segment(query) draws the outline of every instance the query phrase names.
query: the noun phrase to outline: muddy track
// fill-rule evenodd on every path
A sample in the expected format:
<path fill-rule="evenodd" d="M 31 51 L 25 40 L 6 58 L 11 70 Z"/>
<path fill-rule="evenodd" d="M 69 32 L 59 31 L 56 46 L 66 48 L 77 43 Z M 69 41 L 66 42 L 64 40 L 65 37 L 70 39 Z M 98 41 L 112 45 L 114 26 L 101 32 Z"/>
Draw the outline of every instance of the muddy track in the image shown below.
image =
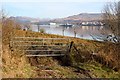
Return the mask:
<path fill-rule="evenodd" d="M 54 74 L 60 70 L 52 70 L 51 71 L 50 66 L 48 66 L 40 65 L 38 60 L 37 57 L 30 57 L 28 58 L 29 60 L 29 64 L 30 62 L 31 66 L 33 66 L 37 67 L 36 72 L 38 76 L 38 77 L 42 77 L 41 76 L 40 72 L 45 72 L 47 76 L 47 74 L 48 74 L 52 75 L 50 74 Z M 76 66 L 67 66 L 72 68 L 76 69 L 71 71 L 74 72 L 76 74 L 81 74 L 87 77 L 88 78 L 92 78 L 91 74 L 90 76 L 90 71 L 84 69 Z M 60 65 L 61 65 L 61 64 L 60 63 Z M 53 76 L 54 78 L 54 75 Z M 45 77 L 45 76 L 44 75 L 44 77 Z M 46 76 L 46 78 L 47 78 L 47 77 Z"/>

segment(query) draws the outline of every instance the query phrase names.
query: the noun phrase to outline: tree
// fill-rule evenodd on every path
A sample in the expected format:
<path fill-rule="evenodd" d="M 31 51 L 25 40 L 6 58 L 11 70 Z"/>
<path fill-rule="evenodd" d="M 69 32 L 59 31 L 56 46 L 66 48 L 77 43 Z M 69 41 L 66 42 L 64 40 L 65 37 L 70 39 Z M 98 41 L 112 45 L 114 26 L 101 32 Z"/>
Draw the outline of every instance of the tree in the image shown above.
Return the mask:
<path fill-rule="evenodd" d="M 7 16 L 7 15 L 4 9 L 1 9 L 0 14 L 1 14 L 0 19 L 0 25 L 2 25 L 1 28 L 2 26 L 1 32 L 0 30 L 2 37 L 2 43 L 5 44 L 10 44 L 11 37 L 14 37 L 15 35 L 14 31 L 20 29 L 21 28 L 20 24 L 19 24 L 13 20 L 12 20 L 8 17 Z"/>
<path fill-rule="evenodd" d="M 105 29 L 108 29 L 111 32 L 112 35 L 108 35 L 107 38 L 109 38 L 109 36 L 111 37 L 112 36 L 112 38 L 111 39 L 113 39 L 114 42 L 120 42 L 120 1 L 119 2 L 114 2 L 114 3 L 108 3 L 104 6 L 104 9 L 103 9 L 103 23 L 106 24 L 104 25 L 105 26 Z M 113 37 L 112 35 L 114 35 Z M 116 40 L 115 40 L 116 39 Z"/>
<path fill-rule="evenodd" d="M 100 48 L 105 50 L 106 51 L 108 51 L 106 52 L 111 54 L 108 55 L 114 56 L 114 58 L 118 66 L 117 66 L 119 70 L 120 68 L 120 64 L 119 66 L 120 62 L 120 51 L 119 53 L 120 49 L 119 51 L 120 43 L 120 1 L 112 3 L 108 3 L 104 6 L 103 13 L 103 23 L 105 23 L 105 25 L 104 25 L 106 29 L 103 31 L 106 32 L 105 30 L 109 30 L 111 34 L 112 35 L 108 35 L 106 38 L 107 41 L 109 41 L 113 40 L 111 41 L 116 43 L 114 44 L 107 44 L 104 46 Z M 111 53 L 110 50 L 111 50 L 111 49 L 115 51 Z M 109 47 L 112 46 L 112 48 Z M 106 56 L 108 56 L 107 54 Z"/>
<path fill-rule="evenodd" d="M 31 31 L 31 24 L 30 23 L 26 23 L 23 25 L 25 30 Z"/>

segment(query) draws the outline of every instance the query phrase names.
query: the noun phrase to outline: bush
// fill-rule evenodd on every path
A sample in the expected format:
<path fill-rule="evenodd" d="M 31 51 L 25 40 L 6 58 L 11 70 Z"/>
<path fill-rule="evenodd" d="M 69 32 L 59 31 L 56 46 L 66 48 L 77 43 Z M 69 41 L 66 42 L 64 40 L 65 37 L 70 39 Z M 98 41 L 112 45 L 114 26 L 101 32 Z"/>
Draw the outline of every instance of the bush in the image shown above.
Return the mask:
<path fill-rule="evenodd" d="M 20 29 L 20 25 L 16 23 L 12 20 L 8 19 L 6 19 L 2 21 L 2 40 L 3 44 L 9 44 L 11 39 L 11 37 L 13 37 L 15 35 L 14 30 L 16 29 Z"/>
<path fill-rule="evenodd" d="M 44 29 L 40 29 L 41 34 L 42 33 L 45 33 L 45 30 Z"/>

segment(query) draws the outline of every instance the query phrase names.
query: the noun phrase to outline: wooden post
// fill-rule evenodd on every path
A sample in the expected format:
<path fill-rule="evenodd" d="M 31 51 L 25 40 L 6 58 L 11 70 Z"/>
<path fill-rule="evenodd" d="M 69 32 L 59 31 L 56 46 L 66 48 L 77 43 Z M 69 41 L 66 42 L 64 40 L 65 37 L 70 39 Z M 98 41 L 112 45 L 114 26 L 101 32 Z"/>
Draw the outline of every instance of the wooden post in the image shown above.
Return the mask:
<path fill-rule="evenodd" d="M 38 32 L 41 32 L 39 30 L 40 30 L 39 26 L 40 28 L 39 24 L 36 25 L 38 25 Z"/>
<path fill-rule="evenodd" d="M 75 27 L 74 30 L 74 36 L 76 39 L 76 34 L 77 34 L 75 30 Z"/>
<path fill-rule="evenodd" d="M 70 54 L 72 46 L 74 42 L 72 41 L 70 44 L 68 53 L 69 52 Z"/>
<path fill-rule="evenodd" d="M 44 44 L 44 38 L 43 40 L 43 46 Z"/>
<path fill-rule="evenodd" d="M 76 45 L 73 46 L 77 53 L 78 55 L 79 53 L 79 52 L 75 46 Z"/>
<path fill-rule="evenodd" d="M 64 27 L 62 31 L 63 31 L 63 37 L 64 35 Z"/>

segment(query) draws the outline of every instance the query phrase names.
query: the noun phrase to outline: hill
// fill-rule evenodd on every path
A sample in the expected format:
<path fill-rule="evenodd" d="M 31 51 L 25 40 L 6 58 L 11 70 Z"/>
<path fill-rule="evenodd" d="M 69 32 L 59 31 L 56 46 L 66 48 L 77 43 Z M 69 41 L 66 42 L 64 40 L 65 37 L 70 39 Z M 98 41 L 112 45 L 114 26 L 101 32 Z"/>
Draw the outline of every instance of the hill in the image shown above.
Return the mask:
<path fill-rule="evenodd" d="M 102 20 L 102 14 L 100 13 L 81 13 L 81 14 L 70 16 L 66 18 L 63 19 L 68 20 L 74 20 L 87 21 L 97 21 Z"/>
<path fill-rule="evenodd" d="M 19 23 L 28 23 L 35 22 L 39 22 L 41 20 L 38 18 L 33 18 L 29 17 L 17 16 L 16 17 L 12 16 L 8 18 L 12 20 L 13 20 Z"/>
<path fill-rule="evenodd" d="M 20 30 L 16 28 L 14 28 L 14 22 L 6 19 L 2 23 L 2 77 L 5 78 L 120 78 L 120 57 L 119 59 L 120 53 L 120 44 L 118 43 L 104 42 L 89 40 L 64 36 L 48 34 L 44 33 L 37 32 L 27 31 Z M 28 52 L 21 51 L 21 49 L 26 49 L 23 47 L 20 48 L 16 46 L 20 44 L 18 44 L 13 47 L 13 45 L 11 45 L 11 41 L 16 41 L 15 38 L 13 40 L 13 37 L 31 37 L 48 38 L 69 38 L 71 43 L 72 42 L 74 43 L 69 53 L 70 54 L 63 57 L 27 57 L 26 54 Z M 37 48 L 35 47 L 27 47 L 28 50 L 28 48 L 30 49 Z M 28 40 L 27 42 L 23 43 L 25 45 L 30 41 Z M 61 42 L 57 45 L 61 45 L 62 41 L 58 41 Z M 33 40 L 37 42 L 38 39 Z M 47 49 L 49 49 L 48 46 Z M 65 65 L 68 64 L 70 65 Z"/>
<path fill-rule="evenodd" d="M 102 19 L 102 14 L 100 13 L 81 13 L 81 14 L 70 16 L 69 16 L 65 18 L 54 19 L 53 21 L 56 22 L 66 22 L 64 21 L 69 22 L 76 22 L 89 21 L 101 21 Z"/>
<path fill-rule="evenodd" d="M 31 58 L 26 57 L 24 53 L 15 49 L 13 50 L 15 51 L 11 51 L 11 49 L 8 45 L 4 45 L 6 42 L 3 43 L 3 53 L 4 51 L 3 58 L 3 77 L 7 77 L 28 78 L 116 78 L 120 77 L 118 71 L 114 71 L 114 69 L 115 68 L 118 66 L 117 64 L 115 55 L 112 54 L 114 51 L 114 49 L 113 49 L 115 45 L 111 43 L 107 43 L 96 41 L 87 40 L 76 38 L 66 37 L 58 35 L 54 35 L 42 33 L 28 31 L 16 30 L 14 32 L 14 36 L 28 37 L 32 37 L 51 38 L 70 38 L 71 41 L 74 41 L 75 45 L 77 48 L 79 52 L 80 53 L 76 53 L 76 51 L 72 50 L 71 54 L 71 57 L 66 58 L 60 57 L 36 57 L 38 61 L 36 63 L 35 58 L 29 57 Z M 92 59 L 91 54 L 93 52 L 98 52 L 98 55 L 93 58 L 95 59 Z M 71 65 L 67 66 L 63 62 L 71 63 Z M 105 54 L 105 51 L 107 51 L 110 50 L 110 54 L 106 52 Z M 69 58 L 71 60 L 68 62 L 67 59 Z M 105 64 L 106 62 L 110 64 L 109 65 Z M 114 68 L 113 68 L 109 66 L 112 65 Z M 112 64 L 110 63 L 111 61 L 112 59 Z M 109 48 L 107 47 L 109 46 L 111 48 Z M 104 44 L 109 44 L 107 45 Z M 106 47 L 107 49 L 104 48 Z M 110 46 L 109 45 L 111 45 L 111 47 Z M 115 52 L 114 54 L 116 54 Z M 82 58 L 81 56 L 82 54 Z M 107 58 L 108 57 L 110 58 Z M 102 60 L 103 59 L 105 60 Z M 99 62 L 100 61 L 102 62 Z"/>
<path fill-rule="evenodd" d="M 81 14 L 69 16 L 64 18 L 50 19 L 46 18 L 48 19 L 41 19 L 37 18 L 25 17 L 20 16 L 14 17 L 11 16 L 10 19 L 14 20 L 20 23 L 36 23 L 37 22 L 41 24 L 49 24 L 50 22 L 63 23 L 68 23 L 66 22 L 71 23 L 79 23 L 83 21 L 101 21 L 102 20 L 102 16 L 101 18 L 102 14 L 100 13 L 81 13 Z"/>

